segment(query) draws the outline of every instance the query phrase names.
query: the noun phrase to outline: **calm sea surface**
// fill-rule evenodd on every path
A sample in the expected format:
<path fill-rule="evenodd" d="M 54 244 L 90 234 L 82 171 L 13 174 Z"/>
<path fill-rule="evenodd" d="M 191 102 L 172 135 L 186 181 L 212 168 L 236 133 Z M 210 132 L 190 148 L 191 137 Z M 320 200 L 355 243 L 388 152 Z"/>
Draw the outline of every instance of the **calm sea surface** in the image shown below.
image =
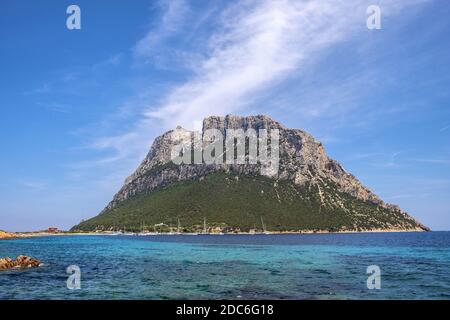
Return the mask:
<path fill-rule="evenodd" d="M 68 236 L 10 240 L 0 241 L 0 257 L 14 257 L 21 254 L 37 257 L 46 265 L 37 269 L 0 271 L 0 299 L 450 299 L 450 232 L 423 233 L 326 234 L 308 235 L 268 235 L 130 236 Z M 381 270 L 381 290 L 368 290 L 366 283 L 367 279 L 366 268 L 371 265 L 378 265 Z M 81 270 L 81 290 L 68 290 L 66 284 L 68 276 L 65 269 L 70 265 L 78 265 Z"/>

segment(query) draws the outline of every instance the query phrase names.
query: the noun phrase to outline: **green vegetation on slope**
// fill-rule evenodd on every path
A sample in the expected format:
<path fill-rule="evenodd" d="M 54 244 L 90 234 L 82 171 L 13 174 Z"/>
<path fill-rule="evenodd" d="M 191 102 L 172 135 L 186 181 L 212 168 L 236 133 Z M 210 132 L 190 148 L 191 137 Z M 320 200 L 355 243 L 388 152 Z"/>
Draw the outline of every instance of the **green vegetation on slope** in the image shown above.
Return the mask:
<path fill-rule="evenodd" d="M 125 201 L 115 208 L 111 210 L 77 225 L 72 230 L 86 231 L 99 230 L 141 230 L 143 224 L 150 230 L 166 231 L 176 229 L 179 220 L 184 232 L 201 231 L 206 217 L 208 228 L 219 227 L 224 231 L 248 231 L 255 228 L 261 231 L 262 219 L 268 231 L 327 230 L 331 231 L 350 230 L 362 230 L 392 228 L 417 228 L 416 222 L 399 212 L 394 212 L 372 203 L 359 200 L 336 190 L 335 186 L 329 182 L 299 187 L 288 181 L 277 181 L 261 176 L 245 176 L 222 172 L 208 175 L 198 180 L 178 182 L 157 190 L 149 194 L 141 194 Z M 163 224 L 166 226 L 154 228 L 158 224 Z"/>

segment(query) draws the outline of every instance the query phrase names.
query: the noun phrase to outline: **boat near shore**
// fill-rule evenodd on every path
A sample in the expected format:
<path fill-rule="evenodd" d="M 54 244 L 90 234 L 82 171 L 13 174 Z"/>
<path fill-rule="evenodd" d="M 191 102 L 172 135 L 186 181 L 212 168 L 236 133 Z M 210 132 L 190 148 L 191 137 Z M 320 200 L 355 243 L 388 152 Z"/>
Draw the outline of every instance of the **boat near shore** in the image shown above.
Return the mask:
<path fill-rule="evenodd" d="M 393 233 L 416 232 L 426 232 L 425 230 L 419 229 L 382 229 L 360 230 L 342 230 L 338 231 L 322 230 L 301 230 L 273 231 L 265 230 L 261 232 L 252 229 L 248 232 L 239 231 L 239 232 L 188 232 L 120 232 L 102 231 L 80 232 L 75 232 L 61 231 L 57 233 L 41 232 L 23 232 L 13 233 L 2 231 L 0 231 L 0 240 L 11 240 L 24 238 L 45 237 L 74 236 L 150 236 L 181 236 L 222 235 L 232 236 L 247 235 L 253 235 L 257 236 L 270 235 L 277 235 L 294 234 L 298 235 L 319 234 L 359 233 Z"/>

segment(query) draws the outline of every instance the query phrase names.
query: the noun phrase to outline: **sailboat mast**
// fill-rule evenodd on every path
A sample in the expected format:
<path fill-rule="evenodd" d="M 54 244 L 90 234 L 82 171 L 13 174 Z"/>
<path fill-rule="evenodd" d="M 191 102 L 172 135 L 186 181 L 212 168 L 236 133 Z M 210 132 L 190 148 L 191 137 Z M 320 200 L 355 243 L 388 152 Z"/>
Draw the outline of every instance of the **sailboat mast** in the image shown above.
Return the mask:
<path fill-rule="evenodd" d="M 204 217 L 204 233 L 207 233 L 206 221 L 206 217 Z"/>

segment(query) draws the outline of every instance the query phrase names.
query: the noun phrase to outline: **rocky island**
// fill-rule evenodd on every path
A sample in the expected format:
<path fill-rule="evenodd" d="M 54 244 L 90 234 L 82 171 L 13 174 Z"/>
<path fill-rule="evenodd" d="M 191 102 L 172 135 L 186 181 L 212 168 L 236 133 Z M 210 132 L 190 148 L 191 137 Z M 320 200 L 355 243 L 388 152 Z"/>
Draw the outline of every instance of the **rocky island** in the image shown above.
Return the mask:
<path fill-rule="evenodd" d="M 213 116 L 204 119 L 202 132 L 197 133 L 178 127 L 156 138 L 148 154 L 137 169 L 125 182 L 122 188 L 100 214 L 73 227 L 71 231 L 143 230 L 157 232 L 279 232 L 350 232 L 373 231 L 425 231 L 430 230 L 396 205 L 385 203 L 338 163 L 328 157 L 322 143 L 303 130 L 287 128 L 273 119 L 263 115 L 243 117 L 228 115 L 224 117 Z M 196 134 L 204 139 L 209 129 L 221 134 L 226 138 L 231 130 L 256 130 L 277 131 L 279 159 L 276 170 L 264 170 L 264 163 L 173 163 L 173 149 L 185 142 L 185 138 L 193 139 Z M 187 152 L 195 154 L 195 147 L 188 147 Z"/>
<path fill-rule="evenodd" d="M 0 270 L 3 270 L 17 268 L 27 268 L 38 267 L 42 265 L 42 264 L 39 260 L 26 256 L 20 255 L 22 256 L 19 256 L 14 260 L 8 257 L 4 258 L 0 258 Z"/>

